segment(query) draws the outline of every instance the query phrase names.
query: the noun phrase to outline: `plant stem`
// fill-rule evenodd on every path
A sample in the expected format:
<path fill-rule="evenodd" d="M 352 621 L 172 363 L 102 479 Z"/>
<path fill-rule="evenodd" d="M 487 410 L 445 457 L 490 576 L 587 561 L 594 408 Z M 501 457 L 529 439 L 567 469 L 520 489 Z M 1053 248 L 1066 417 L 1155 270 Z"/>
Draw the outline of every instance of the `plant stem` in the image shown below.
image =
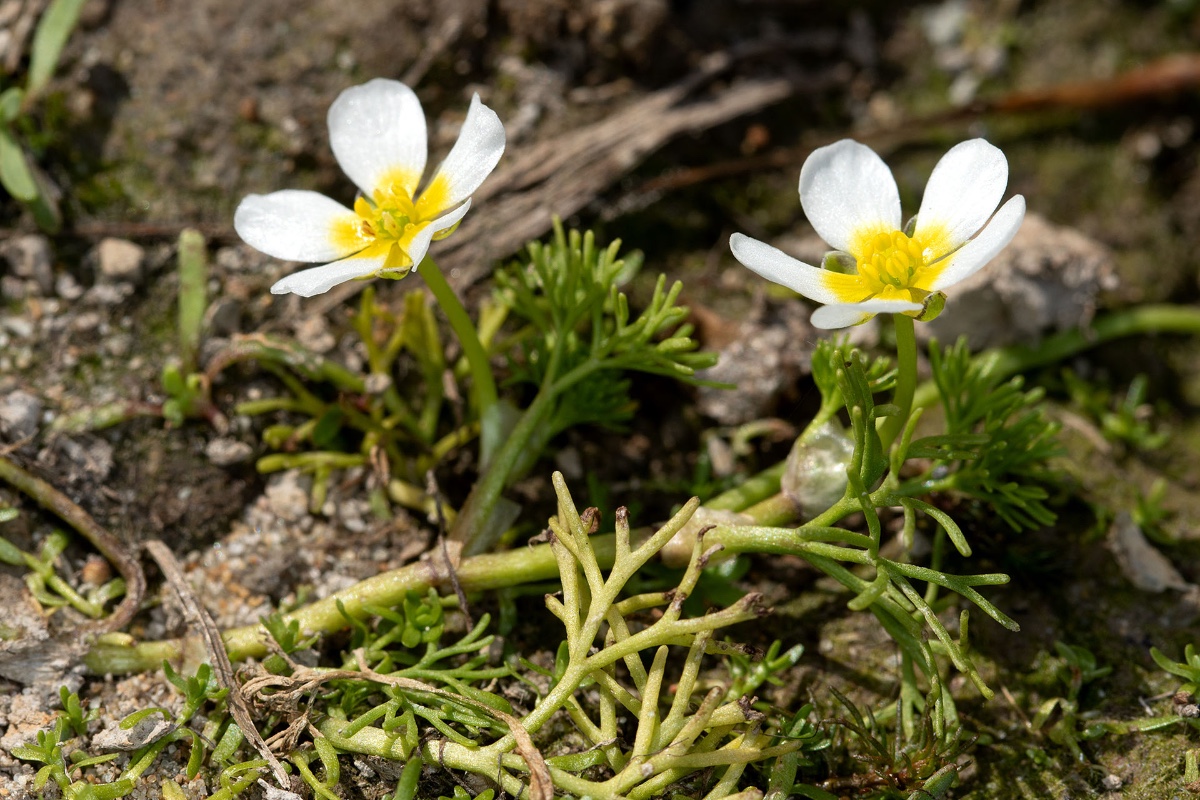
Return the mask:
<path fill-rule="evenodd" d="M 417 271 L 425 281 L 447 318 L 459 341 L 469 365 L 473 381 L 473 390 L 480 419 L 485 419 L 490 409 L 495 406 L 498 396 L 488 354 L 482 344 L 477 331 L 465 308 L 434 261 L 427 255 L 418 266 Z"/>
<path fill-rule="evenodd" d="M 897 353 L 897 376 L 893 399 L 893 404 L 899 408 L 899 412 L 895 415 L 884 418 L 879 428 L 879 435 L 883 449 L 886 453 L 906 424 L 911 413 L 917 380 L 916 370 L 917 354 L 914 322 L 912 318 L 902 314 L 893 314 Z"/>

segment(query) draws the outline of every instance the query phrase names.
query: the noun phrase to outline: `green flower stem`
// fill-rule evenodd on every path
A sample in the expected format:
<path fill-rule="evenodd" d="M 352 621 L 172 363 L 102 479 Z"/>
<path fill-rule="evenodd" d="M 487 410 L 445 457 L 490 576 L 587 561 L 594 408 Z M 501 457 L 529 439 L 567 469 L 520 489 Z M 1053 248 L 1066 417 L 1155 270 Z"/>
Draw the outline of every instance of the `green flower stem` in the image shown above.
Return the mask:
<path fill-rule="evenodd" d="M 889 449 L 907 422 L 911 413 L 917 380 L 916 368 L 917 362 L 917 352 L 914 319 L 903 314 L 893 314 L 894 327 L 897 352 L 897 374 L 893 402 L 900 410 L 897 414 L 884 418 L 879 428 L 880 441 L 885 452 Z"/>
<path fill-rule="evenodd" d="M 481 419 L 486 419 L 488 413 L 497 403 L 498 395 L 488 353 L 482 344 L 476 328 L 461 302 L 441 271 L 430 257 L 426 256 L 417 267 L 417 271 L 425 281 L 447 318 L 459 341 L 468 362 L 473 381 L 473 386 L 478 412 Z"/>
<path fill-rule="evenodd" d="M 463 555 L 478 555 L 491 547 L 502 531 L 489 531 L 489 520 L 514 468 L 522 457 L 527 446 L 552 410 L 555 397 L 550 386 L 544 386 L 521 417 L 472 489 L 449 534 L 450 541 L 463 542 Z"/>
<path fill-rule="evenodd" d="M 597 370 L 609 365 L 592 357 L 555 381 L 555 377 L 561 354 L 561 348 L 556 348 L 546 369 L 546 377 L 538 394 L 523 414 L 470 493 L 450 533 L 450 540 L 464 543 L 463 555 L 472 556 L 485 552 L 491 548 L 502 531 L 494 530 L 489 520 L 513 472 L 527 455 L 529 444 L 541 431 L 545 422 L 554 409 L 554 403 L 562 393 Z"/>

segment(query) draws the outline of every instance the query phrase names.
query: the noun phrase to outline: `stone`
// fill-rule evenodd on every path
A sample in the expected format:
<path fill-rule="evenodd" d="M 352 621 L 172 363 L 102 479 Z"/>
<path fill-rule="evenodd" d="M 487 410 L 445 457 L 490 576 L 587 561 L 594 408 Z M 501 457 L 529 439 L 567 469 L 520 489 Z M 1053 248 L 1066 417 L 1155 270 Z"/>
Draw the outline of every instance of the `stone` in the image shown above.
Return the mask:
<path fill-rule="evenodd" d="M 1093 317 L 1100 293 L 1117 288 L 1113 255 L 1105 246 L 1070 228 L 1054 225 L 1038 214 L 1027 214 L 1023 224 L 1008 247 L 976 274 L 947 289 L 948 300 L 944 312 L 934 320 L 917 326 L 919 337 L 926 340 L 933 337 L 948 345 L 964 334 L 974 349 L 1036 343 L 1043 335 L 1087 325 Z"/>
<path fill-rule="evenodd" d="M 145 259 L 145 250 L 140 246 L 127 240 L 109 237 L 102 240 L 95 249 L 96 265 L 101 279 L 110 282 L 127 282 L 135 284 L 139 283 L 143 276 L 143 267 Z"/>
<path fill-rule="evenodd" d="M 19 277 L 34 280 L 43 294 L 48 294 L 54 289 L 54 278 L 52 266 L 52 256 L 49 240 L 45 236 L 31 234 L 14 237 L 0 244 L 0 257 L 6 259 L 13 274 Z"/>
<path fill-rule="evenodd" d="M 1187 590 L 1190 586 L 1169 559 L 1147 541 L 1139 527 L 1128 512 L 1121 512 L 1116 517 L 1107 535 L 1107 544 L 1124 576 L 1139 590 L 1158 594 L 1168 589 Z"/>
<path fill-rule="evenodd" d="M 245 462 L 253 455 L 253 449 L 249 444 L 229 437 L 224 437 L 211 440 L 205 447 L 205 456 L 214 464 L 222 467 Z"/>
<path fill-rule="evenodd" d="M 206 313 L 206 327 L 211 335 L 222 336 L 227 336 L 237 333 L 241 330 L 241 320 L 243 309 L 243 303 L 236 298 L 226 297 L 214 301 Z"/>
<path fill-rule="evenodd" d="M 0 434 L 10 441 L 19 441 L 33 436 L 37 433 L 39 420 L 43 409 L 41 401 L 38 397 L 22 390 L 16 390 L 0 398 Z"/>
<path fill-rule="evenodd" d="M 271 512 L 285 521 L 296 522 L 309 516 L 309 498 L 308 479 L 304 477 L 296 470 L 289 470 L 274 477 L 267 486 L 265 493 Z"/>
<path fill-rule="evenodd" d="M 319 354 L 325 354 L 331 351 L 336 345 L 336 339 L 329 329 L 328 322 L 324 316 L 311 316 L 301 319 L 295 326 L 295 336 L 298 343 L 307 350 Z"/>

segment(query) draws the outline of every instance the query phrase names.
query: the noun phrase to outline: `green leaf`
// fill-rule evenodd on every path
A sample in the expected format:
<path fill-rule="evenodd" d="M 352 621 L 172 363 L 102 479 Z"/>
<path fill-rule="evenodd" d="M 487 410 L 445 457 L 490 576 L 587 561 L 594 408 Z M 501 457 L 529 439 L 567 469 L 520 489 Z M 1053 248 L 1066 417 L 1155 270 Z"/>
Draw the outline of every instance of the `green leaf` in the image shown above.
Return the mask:
<path fill-rule="evenodd" d="M 76 800 L 113 800 L 124 797 L 134 790 L 135 784 L 133 778 L 122 778 L 108 784 L 90 784 L 82 781 L 78 781 L 70 786 L 73 791 L 71 795 Z"/>
<path fill-rule="evenodd" d="M 57 199 L 57 191 L 49 184 L 49 180 L 43 171 L 38 168 L 36 164 L 30 164 L 31 172 L 38 189 L 35 197 L 28 202 L 28 208 L 36 223 L 43 232 L 50 234 L 55 234 L 61 229 L 62 217 Z"/>
<path fill-rule="evenodd" d="M 312 441 L 315 447 L 323 449 L 335 449 L 335 441 L 341 426 L 344 415 L 339 406 L 331 406 L 318 420 L 312 431 Z"/>
<path fill-rule="evenodd" d="M 194 229 L 186 229 L 181 232 L 178 245 L 178 265 L 180 280 L 178 318 L 178 326 L 180 353 L 184 372 L 192 373 L 196 370 L 201 337 L 203 318 L 207 305 L 206 291 L 207 275 L 206 242 L 202 234 Z"/>
<path fill-rule="evenodd" d="M 0 560 L 14 566 L 27 566 L 29 558 L 26 554 L 6 539 L 0 536 Z"/>
<path fill-rule="evenodd" d="M 39 22 L 32 41 L 29 73 L 26 88 L 28 99 L 41 93 L 52 76 L 58 64 L 62 50 L 77 22 L 82 8 L 86 0 L 53 0 Z"/>
<path fill-rule="evenodd" d="M 0 126 L 0 184 L 16 199 L 24 203 L 32 202 L 37 196 L 39 188 L 23 149 L 7 126 Z"/>
<path fill-rule="evenodd" d="M 13 122 L 19 115 L 24 94 L 19 87 L 11 87 L 0 94 L 0 122 L 5 124 Z"/>

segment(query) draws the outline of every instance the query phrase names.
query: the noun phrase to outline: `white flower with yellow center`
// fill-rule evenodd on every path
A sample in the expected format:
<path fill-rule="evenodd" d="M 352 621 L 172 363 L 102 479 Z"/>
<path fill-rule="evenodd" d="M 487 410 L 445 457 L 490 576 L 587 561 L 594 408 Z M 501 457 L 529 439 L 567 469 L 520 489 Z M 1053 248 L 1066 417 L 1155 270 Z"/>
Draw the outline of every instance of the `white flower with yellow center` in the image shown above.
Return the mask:
<path fill-rule="evenodd" d="M 426 121 L 418 98 L 408 86 L 394 80 L 376 79 L 342 92 L 327 112 L 331 146 L 338 163 L 362 192 L 351 209 L 314 191 L 284 190 L 265 195 L 248 195 L 238 206 L 233 223 L 238 234 L 250 245 L 272 256 L 293 261 L 332 262 L 295 273 L 277 282 L 270 290 L 276 294 L 295 293 L 306 297 L 319 294 L 344 281 L 372 276 L 402 277 L 422 261 L 432 241 L 449 235 L 469 209 L 471 195 L 493 170 L 505 148 L 505 129 L 495 113 L 474 96 L 455 145 L 421 192 L 417 192 L 427 161 Z"/>
<path fill-rule="evenodd" d="M 833 329 L 859 324 L 879 313 L 899 313 L 929 319 L 940 310 L 943 290 L 974 274 L 1010 242 L 1023 220 L 1026 202 L 1017 194 L 997 210 L 1007 185 L 1008 165 L 1002 151 L 980 138 L 955 145 L 935 166 L 914 223 L 902 228 L 899 192 L 890 170 L 870 148 L 848 139 L 813 151 L 801 169 L 799 188 L 802 209 L 819 235 L 836 250 L 824 263 L 847 268 L 845 272 L 818 268 L 797 260 L 771 246 L 736 232 L 729 242 L 734 256 L 749 269 L 824 305 L 814 311 L 810 321 L 818 328 Z"/>

